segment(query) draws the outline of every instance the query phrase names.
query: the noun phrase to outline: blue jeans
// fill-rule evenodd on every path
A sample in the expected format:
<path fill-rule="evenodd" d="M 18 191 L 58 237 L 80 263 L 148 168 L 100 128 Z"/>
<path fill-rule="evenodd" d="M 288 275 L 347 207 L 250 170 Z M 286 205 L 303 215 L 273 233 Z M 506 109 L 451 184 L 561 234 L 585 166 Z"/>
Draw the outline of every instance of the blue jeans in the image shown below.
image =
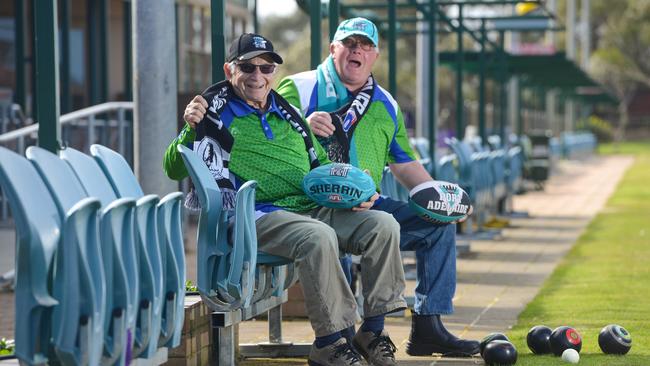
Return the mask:
<path fill-rule="evenodd" d="M 400 249 L 404 251 L 415 251 L 417 276 L 416 282 L 414 311 L 419 315 L 448 314 L 453 312 L 452 299 L 455 293 L 456 285 L 456 224 L 436 225 L 422 220 L 411 210 L 406 202 L 383 197 L 372 209 L 381 210 L 391 214 L 401 226 Z M 350 264 L 344 257 L 340 262 L 344 268 L 349 268 Z"/>

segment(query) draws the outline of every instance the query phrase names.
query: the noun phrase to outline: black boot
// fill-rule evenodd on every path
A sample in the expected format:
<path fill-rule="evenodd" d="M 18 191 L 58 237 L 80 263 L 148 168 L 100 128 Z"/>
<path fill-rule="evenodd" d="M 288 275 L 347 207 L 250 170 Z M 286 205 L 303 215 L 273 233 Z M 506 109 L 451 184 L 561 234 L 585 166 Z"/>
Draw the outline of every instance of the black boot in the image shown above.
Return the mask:
<path fill-rule="evenodd" d="M 413 356 L 428 356 L 437 353 L 450 357 L 470 357 L 474 354 L 479 353 L 479 341 L 460 339 L 450 333 L 443 325 L 439 315 L 421 315 L 413 314 L 412 319 L 412 326 L 410 335 L 406 350 L 407 354 Z"/>

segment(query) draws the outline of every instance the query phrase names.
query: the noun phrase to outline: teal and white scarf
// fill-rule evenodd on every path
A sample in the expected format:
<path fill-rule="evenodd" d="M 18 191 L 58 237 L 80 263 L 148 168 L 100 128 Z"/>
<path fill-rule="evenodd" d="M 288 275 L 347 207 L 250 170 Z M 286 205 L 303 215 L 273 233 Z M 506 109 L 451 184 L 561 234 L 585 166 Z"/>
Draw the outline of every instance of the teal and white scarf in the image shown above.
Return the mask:
<path fill-rule="evenodd" d="M 337 110 L 348 103 L 348 92 L 345 86 L 340 80 L 335 68 L 332 57 L 329 56 L 318 66 L 316 71 L 317 75 L 318 89 L 318 103 L 316 111 L 330 111 Z"/>
<path fill-rule="evenodd" d="M 333 135 L 325 138 L 319 137 L 317 138 L 328 154 L 329 159 L 335 162 L 349 163 L 355 166 L 359 166 L 357 157 L 356 146 L 353 142 L 353 134 L 356 127 L 368 110 L 376 85 L 374 78 L 370 75 L 367 81 L 350 103 L 348 91 L 339 78 L 334 66 L 332 58 L 330 55 L 324 62 L 317 67 L 317 85 L 318 98 L 316 110 L 329 112 L 336 130 Z"/>

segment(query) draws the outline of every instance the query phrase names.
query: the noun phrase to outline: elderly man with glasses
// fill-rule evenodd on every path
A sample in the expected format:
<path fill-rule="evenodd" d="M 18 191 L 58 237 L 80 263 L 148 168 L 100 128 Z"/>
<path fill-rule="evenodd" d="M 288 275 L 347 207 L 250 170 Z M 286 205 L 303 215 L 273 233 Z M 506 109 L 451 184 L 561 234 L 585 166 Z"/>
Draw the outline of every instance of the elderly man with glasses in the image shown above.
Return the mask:
<path fill-rule="evenodd" d="M 306 308 L 316 337 L 309 356 L 309 365 L 360 365 L 360 358 L 339 332 L 353 325 L 357 318 L 357 305 L 339 262 L 339 251 L 359 255 L 364 266 L 372 275 L 364 282 L 364 313 L 366 322 L 375 322 L 387 313 L 404 309 L 406 304 L 402 296 L 405 284 L 399 249 L 399 225 L 390 214 L 369 209 L 378 195 L 352 209 L 335 209 L 320 207 L 306 196 L 301 187 L 303 177 L 314 167 L 329 162 L 326 154 L 299 113 L 272 89 L 277 65 L 283 62 L 268 39 L 256 34 L 244 34 L 233 41 L 224 69 L 227 79 L 210 87 L 191 101 L 184 112 L 185 126 L 166 151 L 163 164 L 166 174 L 173 179 L 182 179 L 188 175 L 176 148 L 178 144 L 187 145 L 202 157 L 221 189 L 225 208 L 232 208 L 236 189 L 245 181 L 254 180 L 258 182 L 256 194 L 256 227 L 259 251 L 294 260 L 305 297 Z M 370 351 L 381 365 L 395 365 L 394 346 L 384 331 Z M 186 205 L 191 206 L 196 204 L 190 193 Z"/>
<path fill-rule="evenodd" d="M 379 56 L 377 26 L 365 18 L 353 18 L 341 22 L 329 46 L 329 55 L 317 69 L 290 76 L 281 81 L 277 91 L 304 114 L 314 133 L 333 161 L 346 162 L 369 171 L 378 187 L 386 164 L 402 185 L 409 189 L 412 195 L 421 190 L 433 187 L 433 179 L 417 160 L 409 144 L 402 113 L 394 97 L 379 85 L 372 74 L 373 67 Z M 460 339 L 447 331 L 439 316 L 453 312 L 452 300 L 456 285 L 456 224 L 441 225 L 425 221 L 409 208 L 407 203 L 380 196 L 371 210 L 391 213 L 401 225 L 400 249 L 416 253 L 417 279 L 414 310 L 410 335 L 406 350 L 408 355 L 421 356 L 437 353 L 447 356 L 470 356 L 480 351 L 478 341 Z M 364 346 L 370 332 L 376 333 L 379 328 L 371 329 L 364 323 L 354 337 L 353 346 Z M 351 339 L 354 329 L 348 329 L 343 335 Z M 367 276 L 361 264 L 362 277 Z"/>

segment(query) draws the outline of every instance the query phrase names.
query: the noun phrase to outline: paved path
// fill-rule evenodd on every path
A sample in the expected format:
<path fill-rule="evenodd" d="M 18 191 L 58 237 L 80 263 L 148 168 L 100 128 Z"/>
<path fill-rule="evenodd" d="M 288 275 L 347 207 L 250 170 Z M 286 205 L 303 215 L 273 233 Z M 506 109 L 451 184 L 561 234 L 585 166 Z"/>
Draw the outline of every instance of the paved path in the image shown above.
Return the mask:
<path fill-rule="evenodd" d="M 628 157 L 600 157 L 581 162 L 560 162 L 557 173 L 550 179 L 543 191 L 529 192 L 514 199 L 514 211 L 529 213 L 529 217 L 512 219 L 510 227 L 502 231 L 500 236 L 492 240 L 472 240 L 471 253 L 458 260 L 458 286 L 454 301 L 456 313 L 445 318 L 445 323 L 451 331 L 465 338 L 481 339 L 486 333 L 498 331 L 505 332 L 515 323 L 518 315 L 538 291 L 540 286 L 571 247 L 594 215 L 601 209 L 623 174 L 634 160 Z M 397 356 L 401 365 L 473 365 L 482 364 L 481 359 L 443 359 L 435 357 L 410 357 L 403 352 L 410 328 L 410 317 L 387 318 L 387 328 L 398 348 Z M 13 337 L 13 295 L 0 292 L 0 337 Z M 283 321 L 283 333 L 286 339 L 295 342 L 312 342 L 313 334 L 309 325 L 305 320 Z M 263 342 L 267 336 L 267 322 L 254 319 L 241 325 L 239 336 L 242 343 Z M 248 360 L 242 363 L 248 365 L 272 364 L 277 365 L 306 365 L 305 360 Z M 195 252 L 193 244 L 189 244 L 188 259 L 188 278 L 195 278 Z M 407 294 L 411 294 L 415 283 L 409 280 Z M 0 239 L 6 240 L 8 236 L 0 234 Z"/>
<path fill-rule="evenodd" d="M 455 314 L 445 317 L 445 323 L 452 332 L 465 338 L 479 339 L 491 332 L 507 332 L 515 323 L 518 315 L 537 293 L 541 285 L 572 246 L 591 219 L 602 207 L 633 160 L 627 157 L 600 157 L 581 162 L 561 162 L 556 173 L 546 185 L 544 191 L 529 192 L 514 199 L 514 209 L 518 212 L 528 212 L 530 217 L 513 219 L 509 228 L 502 230 L 500 237 L 490 240 L 471 240 L 471 253 L 458 260 L 458 284 L 454 300 Z M 472 365 L 483 364 L 479 358 L 467 359 L 444 359 L 437 357 L 412 357 L 405 354 L 405 346 L 410 328 L 410 317 L 387 318 L 387 329 L 398 348 L 397 357 L 400 365 Z M 312 330 L 306 321 L 283 321 L 283 333 L 286 339 L 295 342 L 312 342 Z M 240 325 L 240 342 L 247 343 L 265 341 L 267 325 L 266 321 L 252 321 Z M 305 365 L 304 360 L 294 361 L 247 360 L 245 365 L 279 364 Z M 411 280 L 406 294 L 411 294 L 414 284 Z"/>

